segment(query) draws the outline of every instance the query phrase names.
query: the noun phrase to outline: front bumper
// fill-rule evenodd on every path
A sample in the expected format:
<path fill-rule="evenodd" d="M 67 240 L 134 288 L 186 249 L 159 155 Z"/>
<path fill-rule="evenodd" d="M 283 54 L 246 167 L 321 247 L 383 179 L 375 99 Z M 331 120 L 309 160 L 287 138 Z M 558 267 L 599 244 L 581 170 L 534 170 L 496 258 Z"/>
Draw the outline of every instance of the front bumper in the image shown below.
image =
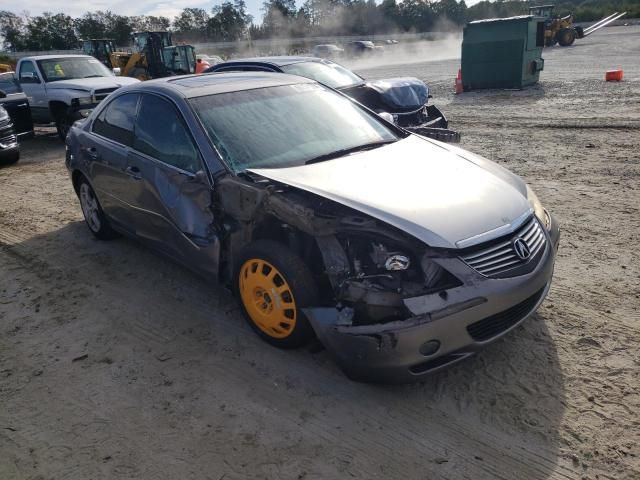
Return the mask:
<path fill-rule="evenodd" d="M 559 239 L 559 227 L 552 217 L 544 252 L 535 269 L 529 273 L 518 277 L 497 279 L 486 278 L 472 270 L 456 258 L 441 260 L 441 265 L 453 273 L 462 269 L 467 273 L 463 286 L 449 290 L 446 297 L 435 294 L 405 300 L 405 305 L 415 316 L 401 321 L 359 326 L 342 324 L 340 312 L 334 308 L 308 308 L 304 310 L 318 337 L 346 374 L 353 380 L 389 383 L 406 383 L 418 381 L 429 374 L 449 366 L 473 355 L 517 326 L 535 311 L 544 299 L 550 287 Z M 433 342 L 438 342 L 439 348 L 433 352 Z"/>
<path fill-rule="evenodd" d="M 444 114 L 434 105 L 427 105 L 426 108 L 427 116 L 427 120 L 425 123 L 418 125 L 409 125 L 402 127 L 413 133 L 440 141 L 451 143 L 459 143 L 461 139 L 461 135 L 459 132 L 448 129 L 448 121 Z"/>

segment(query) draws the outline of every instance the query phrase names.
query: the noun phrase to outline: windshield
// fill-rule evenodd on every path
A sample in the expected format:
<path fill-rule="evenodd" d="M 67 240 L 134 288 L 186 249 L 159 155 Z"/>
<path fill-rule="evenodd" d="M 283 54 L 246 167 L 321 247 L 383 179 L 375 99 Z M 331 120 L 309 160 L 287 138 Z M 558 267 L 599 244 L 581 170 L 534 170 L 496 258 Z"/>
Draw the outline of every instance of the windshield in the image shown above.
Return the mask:
<path fill-rule="evenodd" d="M 301 165 L 311 160 L 339 151 L 353 149 L 359 146 L 395 141 L 399 137 L 374 116 L 368 113 L 343 96 L 316 84 L 298 84 L 234 92 L 194 98 L 190 101 L 217 149 L 231 168 L 236 172 L 252 168 L 278 168 Z"/>
<path fill-rule="evenodd" d="M 53 81 L 97 77 L 110 77 L 115 74 L 108 69 L 97 59 L 88 57 L 63 57 L 41 60 L 37 62 L 44 77 L 45 82 L 55 82 Z"/>
<path fill-rule="evenodd" d="M 301 62 L 283 66 L 281 68 L 284 73 L 306 77 L 333 88 L 340 88 L 347 87 L 362 83 L 363 79 L 347 69 L 337 64 L 329 62 L 313 62 Z"/>

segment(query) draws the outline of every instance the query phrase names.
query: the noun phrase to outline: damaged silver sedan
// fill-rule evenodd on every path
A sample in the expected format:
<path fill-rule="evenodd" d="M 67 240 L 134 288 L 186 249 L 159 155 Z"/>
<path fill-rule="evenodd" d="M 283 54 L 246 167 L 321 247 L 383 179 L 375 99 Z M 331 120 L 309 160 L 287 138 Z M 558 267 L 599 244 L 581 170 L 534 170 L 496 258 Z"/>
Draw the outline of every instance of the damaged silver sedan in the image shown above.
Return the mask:
<path fill-rule="evenodd" d="M 282 74 L 246 72 L 161 79 L 122 88 L 100 105 L 87 120 L 75 124 L 67 138 L 67 165 L 88 226 L 96 238 L 107 239 L 122 233 L 136 238 L 214 281 L 231 286 L 251 327 L 268 343 L 283 348 L 301 347 L 317 337 L 351 379 L 406 383 L 466 358 L 515 327 L 538 308 L 550 287 L 559 235 L 557 224 L 524 181 L 496 164 L 454 146 L 407 133 L 342 94 L 308 79 Z"/>

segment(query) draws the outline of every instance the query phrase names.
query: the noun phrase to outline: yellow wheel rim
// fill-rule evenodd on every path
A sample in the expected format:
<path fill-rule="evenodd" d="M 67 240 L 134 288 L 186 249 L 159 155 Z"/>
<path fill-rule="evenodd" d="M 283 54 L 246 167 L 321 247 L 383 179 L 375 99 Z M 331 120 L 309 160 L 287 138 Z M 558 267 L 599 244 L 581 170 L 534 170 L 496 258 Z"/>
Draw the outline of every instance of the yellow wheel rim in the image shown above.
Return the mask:
<path fill-rule="evenodd" d="M 274 338 L 286 338 L 292 333 L 295 327 L 297 314 L 295 302 L 292 291 L 284 276 L 270 263 L 260 259 L 250 259 L 243 264 L 240 270 L 239 287 L 242 302 L 249 316 L 256 326 L 266 334 Z"/>

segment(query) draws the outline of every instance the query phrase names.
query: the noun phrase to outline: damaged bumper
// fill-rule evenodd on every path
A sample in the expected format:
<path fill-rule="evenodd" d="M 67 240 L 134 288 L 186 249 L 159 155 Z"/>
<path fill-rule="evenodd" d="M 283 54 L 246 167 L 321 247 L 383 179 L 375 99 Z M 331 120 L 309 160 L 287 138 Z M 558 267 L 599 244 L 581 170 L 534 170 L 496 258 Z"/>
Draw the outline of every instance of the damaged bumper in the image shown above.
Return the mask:
<path fill-rule="evenodd" d="M 348 376 L 353 380 L 389 383 L 407 383 L 417 381 L 429 374 L 447 367 L 473 355 L 485 346 L 498 339 L 517 326 L 533 313 L 543 301 L 550 287 L 559 237 L 559 228 L 553 220 L 544 252 L 535 269 L 530 273 L 513 278 L 491 279 L 474 272 L 469 276 L 469 268 L 458 258 L 444 260 L 442 266 L 451 271 L 461 271 L 465 268 L 467 273 L 464 285 L 447 291 L 447 295 L 435 294 L 405 299 L 404 303 L 413 316 L 404 320 L 372 325 L 350 325 L 344 318 L 345 314 L 334 308 L 308 308 L 304 310 L 318 337 Z"/>
<path fill-rule="evenodd" d="M 461 134 L 456 131 L 448 129 L 448 121 L 444 114 L 434 105 L 426 105 L 427 121 L 420 125 L 411 125 L 403 127 L 407 130 L 413 133 L 440 141 L 451 143 L 459 143 L 461 139 Z"/>

